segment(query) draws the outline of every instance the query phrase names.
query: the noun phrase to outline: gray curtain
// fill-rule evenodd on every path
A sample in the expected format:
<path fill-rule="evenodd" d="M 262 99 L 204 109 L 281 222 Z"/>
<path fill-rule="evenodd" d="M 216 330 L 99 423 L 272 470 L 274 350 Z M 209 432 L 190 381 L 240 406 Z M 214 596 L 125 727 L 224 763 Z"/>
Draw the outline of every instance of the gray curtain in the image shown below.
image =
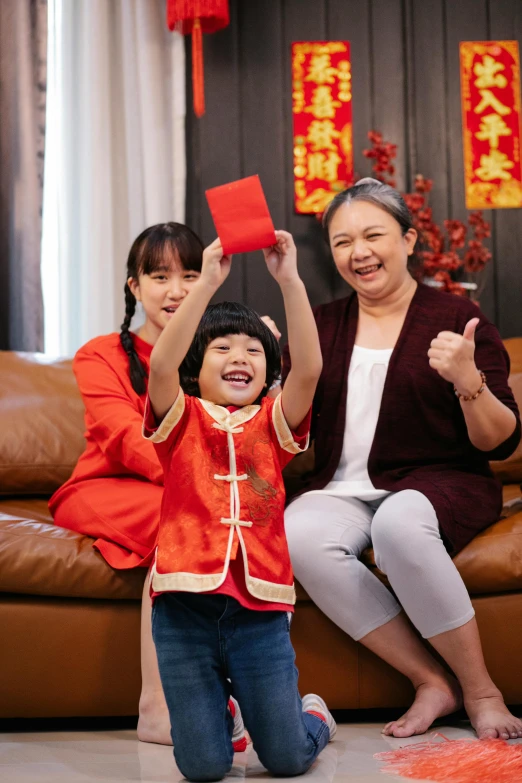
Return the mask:
<path fill-rule="evenodd" d="M 47 0 L 0 0 L 0 349 L 43 351 L 43 307 L 40 269 L 46 88 Z"/>

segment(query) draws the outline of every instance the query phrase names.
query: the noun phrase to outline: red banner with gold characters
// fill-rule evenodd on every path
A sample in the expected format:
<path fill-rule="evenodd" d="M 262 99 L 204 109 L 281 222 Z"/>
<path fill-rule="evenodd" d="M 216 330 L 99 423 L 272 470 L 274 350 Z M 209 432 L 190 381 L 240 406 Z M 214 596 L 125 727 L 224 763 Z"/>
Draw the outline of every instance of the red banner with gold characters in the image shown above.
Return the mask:
<path fill-rule="evenodd" d="M 332 41 L 328 42 L 296 42 L 292 44 L 292 93 L 294 158 L 295 210 L 299 213 L 321 213 L 337 192 L 342 190 L 353 180 L 352 105 L 350 47 L 348 42 Z"/>
<path fill-rule="evenodd" d="M 490 41 L 486 42 L 460 42 L 460 53 L 466 204 L 467 209 L 522 207 L 521 132 L 521 98 L 519 50 L 517 41 Z"/>

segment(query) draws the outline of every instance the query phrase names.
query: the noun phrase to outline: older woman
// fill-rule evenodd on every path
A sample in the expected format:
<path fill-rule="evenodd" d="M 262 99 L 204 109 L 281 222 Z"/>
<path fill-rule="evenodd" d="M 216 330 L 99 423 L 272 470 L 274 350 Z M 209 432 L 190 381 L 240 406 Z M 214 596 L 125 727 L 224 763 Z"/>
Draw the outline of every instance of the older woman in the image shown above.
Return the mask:
<path fill-rule="evenodd" d="M 471 600 L 451 557 L 499 517 L 502 490 L 490 471 L 488 460 L 506 458 L 520 442 L 520 417 L 508 383 L 509 361 L 497 331 L 470 301 L 418 284 L 407 269 L 417 238 L 406 204 L 394 189 L 368 178 L 333 198 L 323 220 L 338 272 L 355 290 L 351 297 L 319 307 L 316 312 L 325 365 L 314 403 L 315 468 L 305 481 L 305 491 L 287 508 L 286 529 L 296 576 L 322 611 L 347 633 L 407 676 L 416 688 L 415 702 L 402 718 L 385 726 L 385 733 L 399 738 L 425 732 L 434 720 L 464 706 L 479 737 L 522 738 L 522 722 L 510 714 L 487 671 Z M 374 548 L 376 563 L 387 575 L 397 599 L 358 559 L 370 542 Z M 431 655 L 412 626 L 437 650 L 455 674 L 453 679 Z"/>

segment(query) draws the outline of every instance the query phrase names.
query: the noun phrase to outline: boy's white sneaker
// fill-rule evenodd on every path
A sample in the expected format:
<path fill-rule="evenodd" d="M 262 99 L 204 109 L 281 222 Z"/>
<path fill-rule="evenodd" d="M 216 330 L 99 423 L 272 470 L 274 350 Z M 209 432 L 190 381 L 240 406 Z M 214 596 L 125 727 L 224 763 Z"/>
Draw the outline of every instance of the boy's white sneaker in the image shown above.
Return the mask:
<path fill-rule="evenodd" d="M 229 700 L 228 707 L 234 720 L 234 725 L 233 730 L 232 741 L 234 752 L 242 752 L 246 750 L 247 746 L 247 739 L 243 720 L 239 705 L 236 699 L 230 696 Z"/>
<path fill-rule="evenodd" d="M 337 729 L 336 723 L 325 702 L 321 697 L 315 694 L 306 694 L 302 700 L 303 711 L 316 714 L 325 721 L 329 729 L 330 737 L 330 742 L 334 739 Z"/>

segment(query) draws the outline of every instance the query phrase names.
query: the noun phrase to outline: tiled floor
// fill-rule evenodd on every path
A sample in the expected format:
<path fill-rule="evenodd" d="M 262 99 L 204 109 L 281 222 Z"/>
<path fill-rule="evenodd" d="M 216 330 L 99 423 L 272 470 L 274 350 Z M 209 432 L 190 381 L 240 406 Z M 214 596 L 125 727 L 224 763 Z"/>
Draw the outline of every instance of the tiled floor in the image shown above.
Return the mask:
<path fill-rule="evenodd" d="M 181 778 L 173 759 L 171 748 L 139 743 L 133 730 L 110 730 L 103 731 L 24 733 L 0 733 L 0 783 L 84 783 L 89 780 L 98 783 L 177 783 Z M 373 757 L 375 753 L 391 749 L 407 743 L 419 742 L 419 738 L 400 740 L 385 738 L 380 734 L 381 724 L 341 724 L 334 742 L 330 743 L 304 778 L 309 783 L 386 783 L 405 779 L 380 773 L 379 764 Z M 269 777 L 250 746 L 248 751 L 235 757 L 235 764 L 226 781 L 243 779 L 269 781 Z M 462 728 L 453 726 L 437 729 L 450 739 L 458 739 L 474 735 L 463 723 Z"/>

